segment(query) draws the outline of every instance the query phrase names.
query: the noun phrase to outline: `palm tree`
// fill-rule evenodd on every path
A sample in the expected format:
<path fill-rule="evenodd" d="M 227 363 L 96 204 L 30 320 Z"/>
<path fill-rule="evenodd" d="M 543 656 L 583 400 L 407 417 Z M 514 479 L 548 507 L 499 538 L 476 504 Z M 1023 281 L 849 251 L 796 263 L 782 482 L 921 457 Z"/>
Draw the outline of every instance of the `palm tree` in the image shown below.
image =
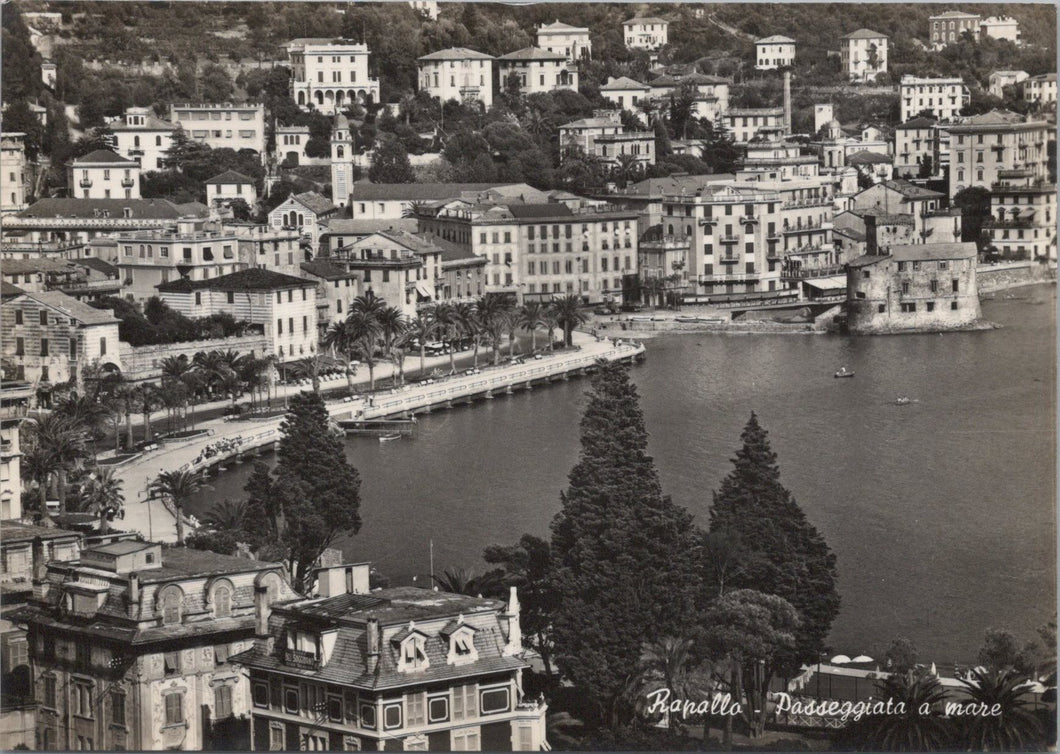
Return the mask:
<path fill-rule="evenodd" d="M 136 387 L 136 396 L 143 419 L 144 427 L 143 439 L 146 443 L 152 438 L 151 425 L 151 413 L 158 408 L 161 402 L 161 398 L 157 386 L 151 383 L 144 383 Z"/>
<path fill-rule="evenodd" d="M 1045 745 L 1042 727 L 1038 719 L 1029 708 L 1032 700 L 1028 699 L 1027 678 L 1012 669 L 993 671 L 976 668 L 970 680 L 962 681 L 972 704 L 983 705 L 982 709 L 996 709 L 1000 711 L 1000 715 L 971 715 L 965 722 L 963 733 L 966 750 L 986 751 L 1037 750 Z"/>
<path fill-rule="evenodd" d="M 387 306 L 384 300 L 376 295 L 373 291 L 369 290 L 366 293 L 356 297 L 350 305 L 350 311 L 360 312 L 373 318 L 377 317 Z"/>
<path fill-rule="evenodd" d="M 500 354 L 500 343 L 507 325 L 507 314 L 509 307 L 504 297 L 493 295 L 485 295 L 476 302 L 476 309 L 482 328 L 490 337 L 493 356 L 493 364 L 498 366 Z"/>
<path fill-rule="evenodd" d="M 97 468 L 84 482 L 81 489 L 82 501 L 82 511 L 94 513 L 99 516 L 99 532 L 106 534 L 109 530 L 109 522 L 116 517 L 122 517 L 124 513 L 124 495 L 122 491 L 123 480 L 115 476 L 113 468 Z"/>
<path fill-rule="evenodd" d="M 502 585 L 500 577 L 494 572 L 489 572 L 481 575 L 477 575 L 464 569 L 446 569 L 441 576 L 433 576 L 434 580 L 439 589 L 446 592 L 471 596 L 480 596 L 484 594 L 497 594 Z"/>
<path fill-rule="evenodd" d="M 615 157 L 616 164 L 613 169 L 613 173 L 621 188 L 625 188 L 631 179 L 635 178 L 639 173 L 640 158 L 634 154 L 621 153 Z"/>
<path fill-rule="evenodd" d="M 443 303 L 435 306 L 435 315 L 439 330 L 448 346 L 450 358 L 450 374 L 455 373 L 455 354 L 454 341 L 458 339 L 463 330 L 460 314 L 452 304 Z"/>
<path fill-rule="evenodd" d="M 518 319 L 520 326 L 530 334 L 531 340 L 531 352 L 536 351 L 536 331 L 538 327 L 545 325 L 544 308 L 540 302 L 533 301 L 526 304 L 520 309 Z"/>
<path fill-rule="evenodd" d="M 694 640 L 669 636 L 661 636 L 643 644 L 639 668 L 639 685 L 643 691 L 649 692 L 662 688 L 670 690 L 670 698 L 693 700 L 702 695 L 705 690 L 693 672 L 694 666 L 693 654 Z M 643 698 L 644 694 L 638 694 L 638 698 Z"/>
<path fill-rule="evenodd" d="M 41 475 L 45 480 L 54 474 L 57 482 L 57 489 L 61 515 L 66 515 L 66 488 L 67 474 L 83 460 L 86 454 L 85 429 L 65 416 L 55 413 L 36 417 L 27 424 L 32 445 L 41 450 L 38 462 L 46 465 L 47 472 Z M 47 515 L 46 506 L 43 512 Z"/>
<path fill-rule="evenodd" d="M 543 308 L 543 321 L 547 330 L 548 338 L 549 352 L 554 351 L 554 335 L 555 331 L 559 326 L 559 319 L 553 302 Z"/>
<path fill-rule="evenodd" d="M 355 308 L 352 305 L 344 324 L 348 331 L 345 337 L 349 338 L 350 353 L 356 353 L 369 369 L 369 391 L 374 393 L 374 370 L 376 363 L 375 353 L 381 330 L 378 315 L 379 310 Z"/>
<path fill-rule="evenodd" d="M 921 714 L 921 709 L 935 710 L 945 702 L 946 694 L 937 677 L 926 674 L 917 675 L 912 671 L 905 674 L 894 674 L 876 683 L 878 699 L 893 699 L 895 709 L 900 709 L 903 713 L 868 716 L 848 725 L 843 731 L 841 748 L 852 748 L 869 751 L 934 751 L 948 748 L 952 742 L 952 730 L 949 721 L 934 713 Z"/>
<path fill-rule="evenodd" d="M 438 325 L 433 308 L 423 308 L 408 324 L 407 335 L 418 343 L 420 360 L 420 375 L 425 371 L 425 355 L 426 343 L 437 333 Z"/>
<path fill-rule="evenodd" d="M 222 502 L 214 504 L 202 517 L 201 522 L 205 525 L 220 531 L 240 531 L 244 525 L 245 501 L 233 501 L 226 498 Z"/>
<path fill-rule="evenodd" d="M 195 367 L 185 354 L 177 356 L 170 356 L 163 359 L 161 364 L 163 392 L 168 393 L 180 393 L 180 404 L 184 410 L 186 416 L 188 395 L 190 394 L 189 385 Z"/>
<path fill-rule="evenodd" d="M 320 374 L 337 365 L 337 361 L 323 352 L 319 352 L 291 363 L 286 367 L 299 378 L 307 378 L 311 380 L 313 392 L 319 396 L 321 388 Z"/>
<path fill-rule="evenodd" d="M 462 302 L 453 305 L 454 317 L 459 323 L 462 334 L 471 338 L 473 349 L 473 367 L 478 368 L 478 356 L 481 343 L 482 328 L 474 306 L 466 302 Z"/>
<path fill-rule="evenodd" d="M 553 299 L 553 306 L 558 322 L 562 326 L 564 333 L 564 343 L 567 348 L 572 347 L 572 333 L 575 328 L 586 321 L 586 316 L 581 308 L 581 299 L 574 293 L 558 299 Z"/>
<path fill-rule="evenodd" d="M 163 471 L 150 483 L 149 490 L 153 493 L 168 499 L 173 507 L 176 521 L 177 545 L 184 545 L 184 530 L 183 507 L 186 502 L 201 489 L 206 486 L 200 473 L 188 470 Z"/>
<path fill-rule="evenodd" d="M 383 342 L 383 350 L 399 369 L 403 382 L 403 351 L 401 358 L 401 366 L 395 352 L 399 349 L 399 343 L 407 327 L 405 315 L 397 307 L 387 306 L 378 312 L 377 319 L 379 329 Z"/>
<path fill-rule="evenodd" d="M 330 350 L 334 356 L 342 358 L 344 363 L 349 393 L 353 393 L 353 385 L 352 378 L 356 371 L 353 363 L 356 352 L 351 334 L 351 330 L 346 320 L 329 323 L 321 342 L 321 346 Z"/>
<path fill-rule="evenodd" d="M 24 480 L 32 480 L 37 483 L 39 496 L 38 507 L 42 515 L 48 520 L 49 515 L 46 504 L 48 488 L 55 469 L 55 463 L 51 456 L 50 450 L 34 443 L 27 446 L 21 459 L 21 468 Z"/>

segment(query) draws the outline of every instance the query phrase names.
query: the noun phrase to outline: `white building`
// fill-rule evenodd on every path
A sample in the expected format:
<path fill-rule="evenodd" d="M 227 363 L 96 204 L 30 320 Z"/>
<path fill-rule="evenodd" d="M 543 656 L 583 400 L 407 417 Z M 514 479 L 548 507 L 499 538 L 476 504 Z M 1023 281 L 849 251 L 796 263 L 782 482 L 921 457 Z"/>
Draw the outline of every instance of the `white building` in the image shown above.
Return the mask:
<path fill-rule="evenodd" d="M 1015 86 L 1030 77 L 1025 71 L 1005 70 L 1001 70 L 992 72 L 989 77 L 989 92 L 992 96 L 1004 98 L 1004 86 Z"/>
<path fill-rule="evenodd" d="M 591 46 L 589 28 L 571 26 L 557 20 L 552 23 L 540 26 L 537 31 L 537 46 L 551 52 L 562 54 L 571 62 L 591 59 Z"/>
<path fill-rule="evenodd" d="M 905 74 L 900 81 L 900 109 L 902 122 L 912 119 L 925 110 L 930 110 L 937 120 L 950 120 L 958 116 L 961 110 L 970 100 L 969 90 L 960 77 L 946 78 L 921 78 Z"/>
<path fill-rule="evenodd" d="M 747 143 L 764 131 L 768 135 L 785 129 L 784 108 L 745 108 L 741 109 L 730 109 L 723 115 L 729 133 L 737 143 Z"/>
<path fill-rule="evenodd" d="M 342 110 L 351 102 L 379 101 L 380 86 L 378 80 L 369 75 L 369 51 L 366 45 L 340 39 L 300 38 L 292 41 L 286 45 L 289 62 L 292 68 L 291 91 L 292 99 L 303 109 L 316 109 L 325 114 L 334 114 Z"/>
<path fill-rule="evenodd" d="M 981 37 L 988 36 L 995 39 L 1006 40 L 1016 44 L 1020 44 L 1021 38 L 1018 21 L 1014 18 L 1006 16 L 993 16 L 983 19 L 980 23 L 980 33 Z"/>
<path fill-rule="evenodd" d="M 593 117 L 581 119 L 559 126 L 559 141 L 561 160 L 570 153 L 579 151 L 597 157 L 608 167 L 618 165 L 618 156 L 627 154 L 634 156 L 639 164 L 646 166 L 655 163 L 655 140 L 653 131 L 633 132 L 626 132 L 621 122 L 620 111 L 597 111 Z"/>
<path fill-rule="evenodd" d="M 756 41 L 756 70 L 768 70 L 793 66 L 795 61 L 796 47 L 796 40 L 780 35 L 773 35 Z"/>
<path fill-rule="evenodd" d="M 333 202 L 340 207 L 346 206 L 353 185 L 354 149 L 353 139 L 347 118 L 341 114 L 336 117 L 330 140 L 330 159 L 332 192 Z"/>
<path fill-rule="evenodd" d="M 0 137 L 0 215 L 20 211 L 27 207 L 27 163 L 24 148 L 25 133 L 17 132 L 5 132 Z"/>
<path fill-rule="evenodd" d="M 694 92 L 692 104 L 692 115 L 697 118 L 708 118 L 713 124 L 729 109 L 729 80 L 695 72 L 681 76 L 673 76 L 666 74 L 658 77 L 650 82 L 651 97 L 658 111 L 664 111 L 668 108 L 673 94 L 680 88 L 691 88 Z"/>
<path fill-rule="evenodd" d="M 253 209 L 258 200 L 256 187 L 253 179 L 236 171 L 229 170 L 205 181 L 207 204 L 212 207 L 229 204 L 233 201 L 242 200 L 246 202 L 249 208 Z"/>
<path fill-rule="evenodd" d="M 500 89 L 505 92 L 513 75 L 518 83 L 520 93 L 524 95 L 539 93 L 546 93 L 559 89 L 570 89 L 577 92 L 578 84 L 578 73 L 577 68 L 569 64 L 566 55 L 534 47 L 529 47 L 500 56 L 497 61 Z"/>
<path fill-rule="evenodd" d="M 41 78 L 44 85 L 50 89 L 54 89 L 57 77 L 57 67 L 55 63 L 46 60 L 41 63 Z"/>
<path fill-rule="evenodd" d="M 655 51 L 668 43 L 668 28 L 669 22 L 661 18 L 655 17 L 636 17 L 623 22 L 625 44 L 627 48 Z"/>
<path fill-rule="evenodd" d="M 830 103 L 814 104 L 814 134 L 819 133 L 824 126 L 834 119 L 834 106 Z"/>
<path fill-rule="evenodd" d="M 1020 169 L 999 171 L 990 193 L 991 218 L 983 225 L 990 242 L 1003 257 L 1041 260 L 1045 259 L 1056 260 L 1057 208 L 1056 185 L 1037 179 L 1032 171 Z"/>
<path fill-rule="evenodd" d="M 965 32 L 970 33 L 975 39 L 979 39 L 980 27 L 980 15 L 959 11 L 949 11 L 929 17 L 930 40 L 932 49 L 938 50 L 961 40 Z"/>
<path fill-rule="evenodd" d="M 841 37 L 841 68 L 850 80 L 858 82 L 866 82 L 874 80 L 877 74 L 887 71 L 888 49 L 888 39 L 886 35 L 863 28 Z"/>
<path fill-rule="evenodd" d="M 173 136 L 178 127 L 174 124 L 156 117 L 149 107 L 131 107 L 126 109 L 124 117 L 109 126 L 114 136 L 115 151 L 122 156 L 134 160 L 139 160 L 142 171 L 158 171 L 164 169 L 164 160 L 173 143 Z"/>
<path fill-rule="evenodd" d="M 1018 89 L 1021 99 L 1026 102 L 1043 106 L 1055 106 L 1057 101 L 1057 73 L 1048 73 L 1027 78 L 1018 85 Z"/>
<path fill-rule="evenodd" d="M 133 160 L 128 160 L 109 150 L 100 149 L 74 160 L 68 168 L 68 187 L 72 196 L 87 199 L 140 199 L 140 162 Z"/>
<path fill-rule="evenodd" d="M 415 10 L 431 20 L 437 20 L 439 13 L 439 6 L 437 0 L 409 0 L 409 5 Z"/>
<path fill-rule="evenodd" d="M 610 77 L 606 83 L 600 87 L 600 95 L 621 109 L 631 111 L 638 109 L 650 99 L 651 87 L 627 77 Z"/>
<path fill-rule="evenodd" d="M 296 165 L 304 163 L 308 158 L 305 149 L 310 139 L 309 126 L 277 126 L 275 130 L 275 151 L 277 159 L 281 162 Z"/>
<path fill-rule="evenodd" d="M 939 148 L 939 136 L 940 130 L 934 118 L 916 117 L 906 121 L 895 128 L 894 174 L 898 177 L 918 177 L 922 167 L 926 162 L 932 166 L 932 176 L 940 173 L 940 167 L 936 158 Z"/>
<path fill-rule="evenodd" d="M 296 229 L 311 243 L 312 248 L 316 248 L 321 229 L 318 223 L 336 214 L 337 208 L 321 194 L 314 192 L 305 192 L 298 194 L 293 194 L 269 213 L 268 225 L 275 229 L 283 228 Z"/>
<path fill-rule="evenodd" d="M 170 120 L 183 129 L 188 138 L 206 145 L 213 149 L 230 148 L 234 150 L 249 149 L 261 154 L 265 153 L 265 125 L 264 104 L 247 104 L 243 105 L 227 103 L 221 104 L 204 103 L 200 104 L 175 104 L 170 106 Z"/>
<path fill-rule="evenodd" d="M 420 89 L 443 102 L 454 100 L 466 104 L 478 102 L 487 110 L 492 106 L 493 86 L 493 56 L 465 48 L 450 48 L 421 56 L 418 60 Z"/>

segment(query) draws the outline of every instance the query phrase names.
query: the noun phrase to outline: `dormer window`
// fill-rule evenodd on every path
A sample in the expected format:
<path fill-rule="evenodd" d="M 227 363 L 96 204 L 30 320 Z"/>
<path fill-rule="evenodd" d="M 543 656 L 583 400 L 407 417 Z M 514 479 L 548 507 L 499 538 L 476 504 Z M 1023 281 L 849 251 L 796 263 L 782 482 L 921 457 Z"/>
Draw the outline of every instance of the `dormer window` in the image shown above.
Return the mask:
<path fill-rule="evenodd" d="M 414 623 L 410 622 L 408 627 L 394 636 L 392 641 L 398 645 L 399 657 L 399 671 L 403 672 L 426 669 L 430 665 L 426 650 L 427 635 L 416 629 Z"/>
<path fill-rule="evenodd" d="M 451 622 L 442 630 L 442 634 L 448 638 L 449 648 L 447 663 L 456 665 L 474 662 L 478 659 L 477 652 L 474 642 L 475 627 L 463 623 L 463 615 L 456 620 Z"/>

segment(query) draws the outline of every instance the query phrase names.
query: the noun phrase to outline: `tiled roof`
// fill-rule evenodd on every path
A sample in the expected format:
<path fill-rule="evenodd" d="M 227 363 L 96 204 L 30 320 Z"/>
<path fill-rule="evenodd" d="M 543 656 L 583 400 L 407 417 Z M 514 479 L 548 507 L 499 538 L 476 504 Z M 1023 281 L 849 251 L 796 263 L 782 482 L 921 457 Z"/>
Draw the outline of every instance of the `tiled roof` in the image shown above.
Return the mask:
<path fill-rule="evenodd" d="M 873 265 L 887 260 L 889 256 L 879 254 L 873 255 L 867 254 L 859 257 L 849 262 L 848 266 L 855 268 L 858 268 Z"/>
<path fill-rule="evenodd" d="M 928 128 L 935 125 L 937 122 L 934 118 L 924 117 L 916 117 L 896 126 L 896 129 L 901 130 L 908 130 Z"/>
<path fill-rule="evenodd" d="M 645 84 L 641 83 L 628 77 L 624 76 L 612 79 L 600 87 L 600 91 L 637 89 L 642 90 L 650 88 Z"/>
<path fill-rule="evenodd" d="M 538 31 L 551 32 L 559 32 L 570 31 L 587 32 L 588 28 L 572 26 L 557 20 L 552 23 L 541 26 Z"/>
<path fill-rule="evenodd" d="M 336 207 L 324 196 L 316 192 L 310 191 L 292 195 L 290 198 L 301 204 L 307 209 L 317 215 L 325 214 L 336 210 Z"/>
<path fill-rule="evenodd" d="M 506 61 L 543 60 L 559 60 L 564 61 L 567 59 L 565 55 L 551 52 L 541 48 L 530 46 L 501 56 L 496 59 Z"/>
<path fill-rule="evenodd" d="M 123 219 L 125 210 L 129 210 L 129 219 L 178 219 L 184 215 L 179 206 L 165 199 L 93 199 L 71 198 L 44 198 L 17 214 L 18 217 L 35 218 L 60 218 L 99 219 L 104 216 L 109 219 Z"/>
<path fill-rule="evenodd" d="M 921 261 L 963 259 L 974 259 L 977 254 L 977 245 L 973 242 L 953 242 L 951 243 L 933 243 L 891 246 L 887 250 L 896 261 Z"/>
<path fill-rule="evenodd" d="M 109 277 L 116 277 L 119 273 L 118 267 L 96 257 L 84 257 L 76 261 L 76 264 L 90 268 Z"/>
<path fill-rule="evenodd" d="M 178 126 L 168 121 L 158 118 L 153 115 L 147 115 L 144 120 L 144 125 L 129 125 L 126 119 L 113 123 L 108 127 L 113 131 L 159 131 L 176 130 Z"/>
<path fill-rule="evenodd" d="M 481 262 L 484 266 L 487 262 L 486 257 L 475 254 L 470 247 L 456 244 L 441 238 L 432 237 L 432 242 L 442 250 L 441 258 L 443 269 L 447 263 L 455 264 L 457 263 L 476 262 Z"/>
<path fill-rule="evenodd" d="M 515 184 L 493 182 L 489 183 L 435 183 L 375 184 L 367 182 L 358 182 L 353 184 L 351 195 L 353 201 L 383 201 L 390 200 L 413 201 L 427 201 L 451 199 L 467 193 L 477 193 L 491 189 Z"/>
<path fill-rule="evenodd" d="M 354 273 L 337 264 L 325 259 L 319 259 L 301 263 L 300 268 L 305 272 L 314 276 L 327 280 L 339 280 L 354 277 Z"/>
<path fill-rule="evenodd" d="M 972 14 L 960 11 L 948 11 L 941 14 L 929 17 L 932 19 L 939 18 L 978 18 L 978 14 Z"/>
<path fill-rule="evenodd" d="M 886 35 L 866 28 L 862 28 L 841 37 L 841 39 L 865 39 L 886 38 Z"/>
<path fill-rule="evenodd" d="M 354 219 L 334 217 L 327 219 L 322 223 L 328 228 L 322 235 L 329 235 L 344 234 L 365 236 L 376 232 L 388 230 L 402 230 L 416 232 L 418 225 L 414 218 L 391 219 Z"/>
<path fill-rule="evenodd" d="M 120 321 L 108 310 L 98 309 L 58 291 L 49 291 L 45 292 L 25 292 L 24 295 L 61 312 L 65 315 L 83 324 L 94 325 L 116 323 Z"/>
<path fill-rule="evenodd" d="M 669 22 L 664 19 L 656 17 L 634 17 L 623 22 L 623 25 L 642 24 L 668 24 Z"/>
<path fill-rule="evenodd" d="M 307 279 L 260 268 L 251 268 L 205 280 L 193 281 L 184 278 L 155 286 L 161 292 L 186 292 L 203 289 L 226 291 L 270 290 L 293 288 L 313 287 L 317 284 Z"/>
<path fill-rule="evenodd" d="M 418 60 L 423 61 L 454 60 L 478 59 L 485 60 L 493 60 L 494 58 L 490 55 L 466 48 L 456 47 L 438 51 L 419 57 Z"/>
<path fill-rule="evenodd" d="M 124 158 L 110 150 L 102 149 L 98 149 L 74 160 L 72 164 L 79 165 L 84 164 L 107 163 L 111 163 L 134 164 L 135 161 Z"/>
<path fill-rule="evenodd" d="M 17 258 L 3 260 L 0 270 L 3 274 L 20 274 L 40 272 L 69 271 L 76 271 L 73 263 L 67 260 L 38 257 L 39 258 L 21 259 Z"/>
<path fill-rule="evenodd" d="M 513 204 L 507 206 L 513 217 L 521 219 L 534 218 L 567 217 L 574 215 L 567 205 L 560 203 L 538 204 Z"/>
<path fill-rule="evenodd" d="M 254 185 L 254 180 L 243 174 L 233 170 L 228 170 L 205 181 L 206 185 L 231 185 L 235 184 Z"/>
<path fill-rule="evenodd" d="M 264 571 L 281 567 L 280 564 L 225 555 L 203 550 L 196 550 L 184 547 L 162 547 L 162 566 L 156 569 L 140 571 L 141 583 L 161 582 L 177 577 L 189 577 Z"/>
<path fill-rule="evenodd" d="M 6 281 L 0 281 L 0 298 L 7 299 L 20 295 L 25 292 L 16 286 Z"/>
<path fill-rule="evenodd" d="M 889 164 L 893 162 L 890 156 L 881 154 L 876 152 L 866 151 L 863 150 L 850 155 L 847 157 L 846 161 L 851 164 Z"/>
<path fill-rule="evenodd" d="M 944 194 L 924 188 L 903 179 L 894 179 L 883 183 L 882 185 L 901 194 L 906 198 L 915 199 L 942 198 Z"/>
<path fill-rule="evenodd" d="M 995 109 L 989 112 L 965 118 L 960 122 L 946 127 L 950 132 L 983 127 L 1008 126 L 1021 126 L 1049 128 L 1049 124 L 1043 121 L 1029 121 L 1020 114 L 1006 110 Z"/>
<path fill-rule="evenodd" d="M 778 44 L 783 43 L 794 44 L 795 40 L 782 35 L 775 35 L 756 40 L 756 44 Z"/>
<path fill-rule="evenodd" d="M 70 537 L 80 539 L 82 535 L 77 532 L 51 527 L 45 527 L 26 524 L 12 520 L 0 521 L 0 538 L 5 544 L 18 542 L 31 541 L 37 538 L 46 539 L 53 539 Z"/>

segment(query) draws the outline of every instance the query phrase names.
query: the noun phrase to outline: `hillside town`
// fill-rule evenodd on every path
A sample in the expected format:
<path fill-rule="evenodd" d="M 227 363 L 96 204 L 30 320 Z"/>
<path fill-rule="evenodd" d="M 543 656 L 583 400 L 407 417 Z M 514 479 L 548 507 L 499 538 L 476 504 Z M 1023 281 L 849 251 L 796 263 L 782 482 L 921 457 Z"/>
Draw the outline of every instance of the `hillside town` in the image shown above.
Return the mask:
<path fill-rule="evenodd" d="M 665 332 L 862 336 L 988 330 L 982 297 L 1017 286 L 1055 281 L 1057 257 L 1055 7 L 1012 6 L 1005 17 L 955 5 L 895 5 L 867 29 L 866 11 L 841 6 L 822 33 L 809 4 L 789 17 L 763 6 L 744 20 L 738 6 L 660 4 L 500 6 L 420 1 L 368 4 L 19 2 L 4 5 L 0 257 L 3 385 L 0 389 L 3 700 L 0 747 L 57 750 L 539 751 L 562 748 L 700 748 L 714 736 L 724 748 L 881 748 L 898 744 L 840 712 L 790 713 L 782 699 L 861 703 L 931 685 L 934 705 L 983 697 L 1007 683 L 1014 706 L 997 730 L 970 742 L 958 719 L 913 747 L 1008 750 L 1055 744 L 1055 621 L 1021 651 L 1012 635 L 989 635 L 977 661 L 940 668 L 898 639 L 883 658 L 828 652 L 827 633 L 839 609 L 835 557 L 805 518 L 789 522 L 817 594 L 769 592 L 735 566 L 755 536 L 694 529 L 639 470 L 609 468 L 668 520 L 640 522 L 677 538 L 658 552 L 708 552 L 671 575 L 721 569 L 702 594 L 686 594 L 659 570 L 642 586 L 673 601 L 631 610 L 628 629 L 604 652 L 572 628 L 594 609 L 580 580 L 576 542 L 598 536 L 570 500 L 592 507 L 591 471 L 574 471 L 550 542 L 525 534 L 517 546 L 488 548 L 492 580 L 431 571 L 429 582 L 395 584 L 339 541 L 360 529 L 358 472 L 341 453 L 346 434 L 395 441 L 415 433 L 418 416 L 586 375 L 592 379 L 579 464 L 606 450 L 592 435 L 595 402 L 614 412 L 612 432 L 635 446 L 643 430 L 625 369 L 651 356 L 650 336 Z M 743 717 L 656 711 L 630 697 L 661 689 L 677 699 L 693 691 L 744 700 Z M 218 499 L 206 515 L 186 508 L 217 477 L 240 462 L 255 463 L 244 503 Z M 762 658 L 731 638 L 744 612 L 771 615 L 770 636 L 789 636 Z M 752 413 L 739 454 L 772 454 Z M 672 672 L 710 652 L 711 674 Z M 736 466 L 730 485 L 765 483 Z M 597 548 L 640 547 L 634 533 Z M 697 629 L 677 622 L 686 606 Z"/>

